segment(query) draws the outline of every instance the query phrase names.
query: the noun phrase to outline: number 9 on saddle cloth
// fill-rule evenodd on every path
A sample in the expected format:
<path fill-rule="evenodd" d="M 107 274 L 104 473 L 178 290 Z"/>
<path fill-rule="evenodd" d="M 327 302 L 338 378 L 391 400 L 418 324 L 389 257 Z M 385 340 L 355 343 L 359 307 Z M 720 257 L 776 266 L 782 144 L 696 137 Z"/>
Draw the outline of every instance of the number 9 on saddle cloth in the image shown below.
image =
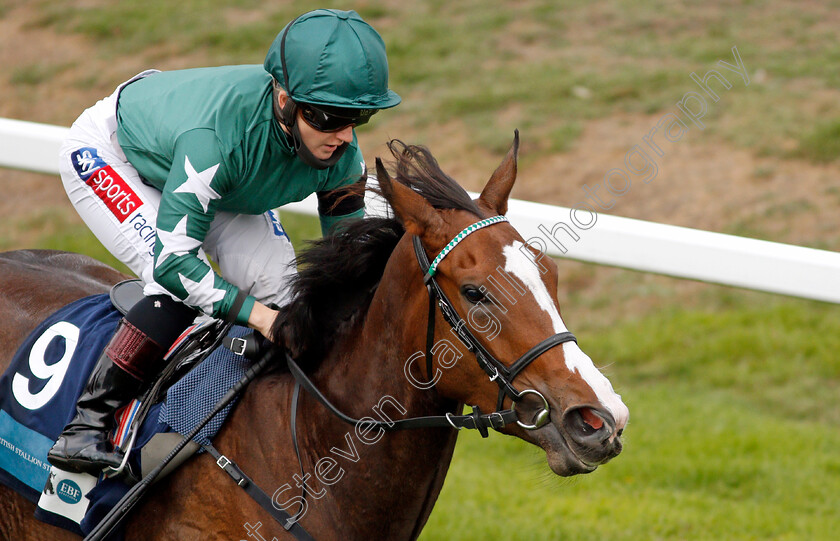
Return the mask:
<path fill-rule="evenodd" d="M 232 385 L 241 378 L 250 363 L 243 338 L 252 334 L 250 329 L 206 318 L 187 329 L 166 355 L 166 368 L 160 377 L 142 397 L 117 412 L 117 428 L 112 437 L 114 444 L 129 450 L 123 471 L 107 478 L 64 472 L 50 466 L 46 458 L 48 451 L 74 413 L 76 402 L 97 359 L 121 317 L 142 295 L 142 287 L 137 280 L 119 283 L 110 293 L 80 299 L 62 308 L 39 325 L 24 341 L 5 374 L 0 377 L 0 481 L 39 505 L 35 513 L 39 519 L 84 535 L 102 518 L 138 478 L 157 466 L 175 445 L 198 424 Z M 209 442 L 218 431 L 235 404 L 231 403 L 207 424 L 164 473 L 170 471 Z M 238 354 L 219 346 L 224 339 Z"/>

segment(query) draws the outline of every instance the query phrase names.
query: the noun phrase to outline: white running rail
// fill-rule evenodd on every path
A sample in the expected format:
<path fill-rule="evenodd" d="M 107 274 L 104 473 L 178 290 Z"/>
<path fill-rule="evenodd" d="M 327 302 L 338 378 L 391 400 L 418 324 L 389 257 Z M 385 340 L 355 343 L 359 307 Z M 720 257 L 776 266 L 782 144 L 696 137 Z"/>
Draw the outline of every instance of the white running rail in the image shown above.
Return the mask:
<path fill-rule="evenodd" d="M 575 228 L 570 220 L 570 209 L 518 200 L 510 200 L 508 218 L 530 244 L 550 256 L 560 256 L 595 263 L 744 288 L 836 303 L 840 303 L 840 253 L 802 247 L 601 214 L 590 229 Z M 56 175 L 58 148 L 68 128 L 30 122 L 0 118 L 0 166 Z M 285 210 L 313 215 L 317 214 L 317 199 L 313 196 L 303 201 L 286 206 Z M 382 213 L 382 203 L 372 199 L 367 202 L 373 212 Z"/>

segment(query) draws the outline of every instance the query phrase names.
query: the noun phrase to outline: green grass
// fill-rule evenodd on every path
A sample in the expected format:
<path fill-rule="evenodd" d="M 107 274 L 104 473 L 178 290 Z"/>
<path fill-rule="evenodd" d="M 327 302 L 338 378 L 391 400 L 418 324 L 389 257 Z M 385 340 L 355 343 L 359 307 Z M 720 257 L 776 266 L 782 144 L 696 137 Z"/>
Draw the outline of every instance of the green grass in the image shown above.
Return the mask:
<path fill-rule="evenodd" d="M 68 214 L 73 210 L 49 208 L 32 210 L 29 217 L 16 223 L 4 222 L 5 232 L 0 234 L 0 250 L 29 249 L 45 249 L 71 251 L 87 255 L 105 263 L 123 272 L 128 272 L 127 268 L 104 248 L 81 220 Z"/>
<path fill-rule="evenodd" d="M 50 79 L 57 72 L 63 71 L 67 67 L 58 66 L 47 64 L 38 64 L 36 65 L 30 65 L 14 69 L 11 74 L 10 80 L 12 84 L 25 87 L 33 87 L 47 83 Z"/>
<path fill-rule="evenodd" d="M 836 119 L 831 121 L 819 123 L 808 132 L 801 137 L 798 148 L 794 153 L 795 156 L 811 160 L 811 161 L 827 163 L 840 159 L 840 119 Z"/>
<path fill-rule="evenodd" d="M 294 247 L 297 254 L 306 247 L 308 241 L 320 238 L 321 234 L 320 222 L 317 217 L 299 214 L 286 211 L 279 211 L 278 216 Z"/>
<path fill-rule="evenodd" d="M 488 539 L 535 540 L 807 540 L 832 540 L 840 527 L 840 456 L 837 452 L 840 440 L 840 307 L 768 297 L 758 306 L 743 306 L 710 312 L 672 308 L 661 314 L 580 334 L 581 345 L 594 358 L 610 362 L 606 371 L 631 410 L 631 420 L 625 435 L 625 450 L 618 458 L 588 476 L 560 480 L 549 473 L 542 451 L 519 440 L 494 434 L 487 441 L 471 433 L 462 433 L 445 487 L 421 539 L 425 541 Z"/>

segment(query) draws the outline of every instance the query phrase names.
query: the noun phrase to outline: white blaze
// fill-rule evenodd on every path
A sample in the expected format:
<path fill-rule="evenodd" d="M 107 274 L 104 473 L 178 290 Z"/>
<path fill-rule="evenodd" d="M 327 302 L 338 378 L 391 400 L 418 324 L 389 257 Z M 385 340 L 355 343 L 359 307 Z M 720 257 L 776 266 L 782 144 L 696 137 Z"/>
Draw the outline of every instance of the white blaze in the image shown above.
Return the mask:
<path fill-rule="evenodd" d="M 562 345 L 567 368 L 572 372 L 577 371 L 591 388 L 602 405 L 612 414 L 619 429 L 624 427 L 629 417 L 629 410 L 615 391 L 610 382 L 594 365 L 590 357 L 583 352 L 575 342 L 567 342 Z M 551 319 L 555 333 L 568 332 L 548 290 L 542 280 L 537 266 L 520 249 L 525 245 L 515 240 L 511 245 L 504 248 L 503 253 L 506 258 L 505 271 L 517 277 L 532 294 L 539 306 Z"/>

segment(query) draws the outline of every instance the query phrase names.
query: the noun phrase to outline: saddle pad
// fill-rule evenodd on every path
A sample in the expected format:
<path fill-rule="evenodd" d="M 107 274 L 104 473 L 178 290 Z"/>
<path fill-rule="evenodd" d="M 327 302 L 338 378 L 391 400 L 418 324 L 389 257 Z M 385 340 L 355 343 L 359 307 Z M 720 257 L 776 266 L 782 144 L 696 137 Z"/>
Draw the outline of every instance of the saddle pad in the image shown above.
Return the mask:
<path fill-rule="evenodd" d="M 78 300 L 63 308 L 38 326 L 26 339 L 14 357 L 8 369 L 0 378 L 0 481 L 16 489 L 32 501 L 37 501 L 49 475 L 50 466 L 45 457 L 54 442 L 75 413 L 75 404 L 100 353 L 113 333 L 120 316 L 111 306 L 106 294 Z"/>
<path fill-rule="evenodd" d="M 107 293 L 81 299 L 62 308 L 42 323 L 26 338 L 6 372 L 0 378 L 0 481 L 34 502 L 40 502 L 35 514 L 39 520 L 85 535 L 131 487 L 116 479 L 98 479 L 85 474 L 71 474 L 50 466 L 46 458 L 47 452 L 75 413 L 75 405 L 100 354 L 113 334 L 121 315 L 113 306 Z M 224 348 L 218 348 L 204 362 L 169 389 L 166 401 L 152 407 L 138 434 L 131 460 L 137 471 L 142 471 L 140 450 L 156 433 L 173 431 L 183 434 L 189 433 L 221 397 L 243 374 L 249 362 Z M 215 434 L 232 408 L 232 403 L 193 439 L 206 444 Z M 231 336 L 243 336 L 251 331 L 243 327 L 234 327 Z"/>

